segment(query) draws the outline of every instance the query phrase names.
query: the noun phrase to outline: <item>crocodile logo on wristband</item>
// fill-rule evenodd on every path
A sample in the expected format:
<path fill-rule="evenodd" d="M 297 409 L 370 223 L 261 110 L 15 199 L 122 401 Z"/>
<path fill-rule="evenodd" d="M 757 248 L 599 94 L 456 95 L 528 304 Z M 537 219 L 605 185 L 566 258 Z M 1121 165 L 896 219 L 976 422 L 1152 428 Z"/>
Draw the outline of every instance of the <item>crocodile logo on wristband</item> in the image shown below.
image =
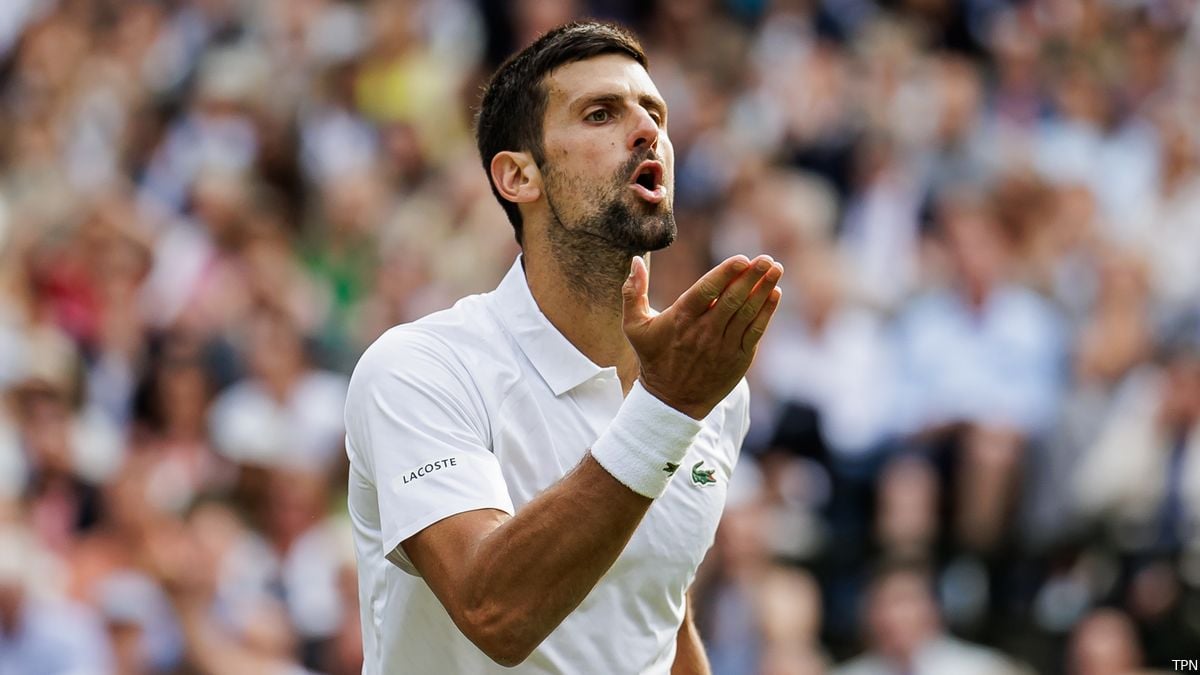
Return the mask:
<path fill-rule="evenodd" d="M 679 467 L 678 463 L 667 462 L 662 470 L 666 473 L 673 476 Z"/>
<path fill-rule="evenodd" d="M 715 476 L 715 469 L 703 469 L 704 461 L 701 461 L 692 466 L 691 473 L 692 482 L 696 485 L 701 486 L 709 486 L 714 485 L 718 482 Z"/>

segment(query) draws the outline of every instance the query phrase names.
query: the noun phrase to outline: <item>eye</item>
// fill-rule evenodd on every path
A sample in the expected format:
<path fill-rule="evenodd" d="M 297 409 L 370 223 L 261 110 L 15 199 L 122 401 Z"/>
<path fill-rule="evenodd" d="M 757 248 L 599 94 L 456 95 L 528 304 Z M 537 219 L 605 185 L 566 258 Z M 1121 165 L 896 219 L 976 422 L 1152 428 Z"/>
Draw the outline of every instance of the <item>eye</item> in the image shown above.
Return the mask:
<path fill-rule="evenodd" d="M 659 127 L 663 126 L 664 122 L 662 113 L 656 110 L 651 110 L 649 113 L 651 117 Z"/>
<path fill-rule="evenodd" d="M 585 119 L 591 122 L 602 123 L 607 121 L 612 117 L 608 110 L 602 108 L 591 112 L 587 115 Z"/>

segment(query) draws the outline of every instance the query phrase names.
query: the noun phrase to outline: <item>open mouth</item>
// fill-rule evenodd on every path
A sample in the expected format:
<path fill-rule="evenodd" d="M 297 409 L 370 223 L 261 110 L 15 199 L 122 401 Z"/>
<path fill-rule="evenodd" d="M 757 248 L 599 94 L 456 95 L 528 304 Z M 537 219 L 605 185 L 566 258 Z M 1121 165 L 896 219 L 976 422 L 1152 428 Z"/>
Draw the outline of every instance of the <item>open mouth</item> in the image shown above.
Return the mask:
<path fill-rule="evenodd" d="M 664 168 L 660 161 L 645 161 L 638 165 L 633 174 L 630 186 L 641 198 L 650 203 L 659 203 L 666 197 L 666 190 L 663 181 Z"/>

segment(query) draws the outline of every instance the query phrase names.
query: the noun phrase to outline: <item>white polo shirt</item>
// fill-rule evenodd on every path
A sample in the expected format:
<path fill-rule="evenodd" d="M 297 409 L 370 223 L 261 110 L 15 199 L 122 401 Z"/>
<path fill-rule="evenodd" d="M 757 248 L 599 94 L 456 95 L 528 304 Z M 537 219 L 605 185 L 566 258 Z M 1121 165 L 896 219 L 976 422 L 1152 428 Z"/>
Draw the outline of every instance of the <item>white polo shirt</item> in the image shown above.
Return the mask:
<path fill-rule="evenodd" d="M 714 537 L 732 470 L 748 426 L 748 391 L 744 380 L 709 416 L 665 493 L 656 501 L 614 565 L 579 606 L 522 664 L 509 670 L 496 665 L 462 634 L 398 545 L 434 522 L 465 511 L 491 507 L 513 514 L 578 464 L 617 413 L 624 396 L 615 368 L 600 368 L 576 349 L 541 313 L 529 291 L 519 257 L 495 292 L 463 298 L 451 308 L 388 331 L 364 353 L 352 377 L 346 407 L 347 451 L 350 459 L 349 500 L 358 564 L 365 674 L 546 673 L 667 674 L 675 657 L 676 635 L 684 616 L 685 593 Z"/>

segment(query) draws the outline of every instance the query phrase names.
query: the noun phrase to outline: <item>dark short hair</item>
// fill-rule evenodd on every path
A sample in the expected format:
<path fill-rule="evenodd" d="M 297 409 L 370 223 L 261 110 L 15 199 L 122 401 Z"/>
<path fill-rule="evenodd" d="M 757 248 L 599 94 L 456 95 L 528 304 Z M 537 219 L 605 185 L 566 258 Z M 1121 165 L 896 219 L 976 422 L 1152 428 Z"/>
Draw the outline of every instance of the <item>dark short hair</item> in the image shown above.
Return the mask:
<path fill-rule="evenodd" d="M 523 245 L 523 222 L 517 204 L 503 198 L 492 181 L 490 166 L 495 155 L 504 151 L 528 151 L 539 165 L 544 161 L 543 124 L 548 95 L 543 83 L 545 77 L 560 66 L 607 54 L 625 54 L 646 68 L 648 61 L 638 40 L 627 30 L 613 23 L 590 21 L 568 23 L 547 32 L 526 48 L 508 58 L 494 73 L 484 89 L 475 124 L 476 139 L 483 167 L 496 198 L 504 209 L 513 227 L 517 242 Z"/>

